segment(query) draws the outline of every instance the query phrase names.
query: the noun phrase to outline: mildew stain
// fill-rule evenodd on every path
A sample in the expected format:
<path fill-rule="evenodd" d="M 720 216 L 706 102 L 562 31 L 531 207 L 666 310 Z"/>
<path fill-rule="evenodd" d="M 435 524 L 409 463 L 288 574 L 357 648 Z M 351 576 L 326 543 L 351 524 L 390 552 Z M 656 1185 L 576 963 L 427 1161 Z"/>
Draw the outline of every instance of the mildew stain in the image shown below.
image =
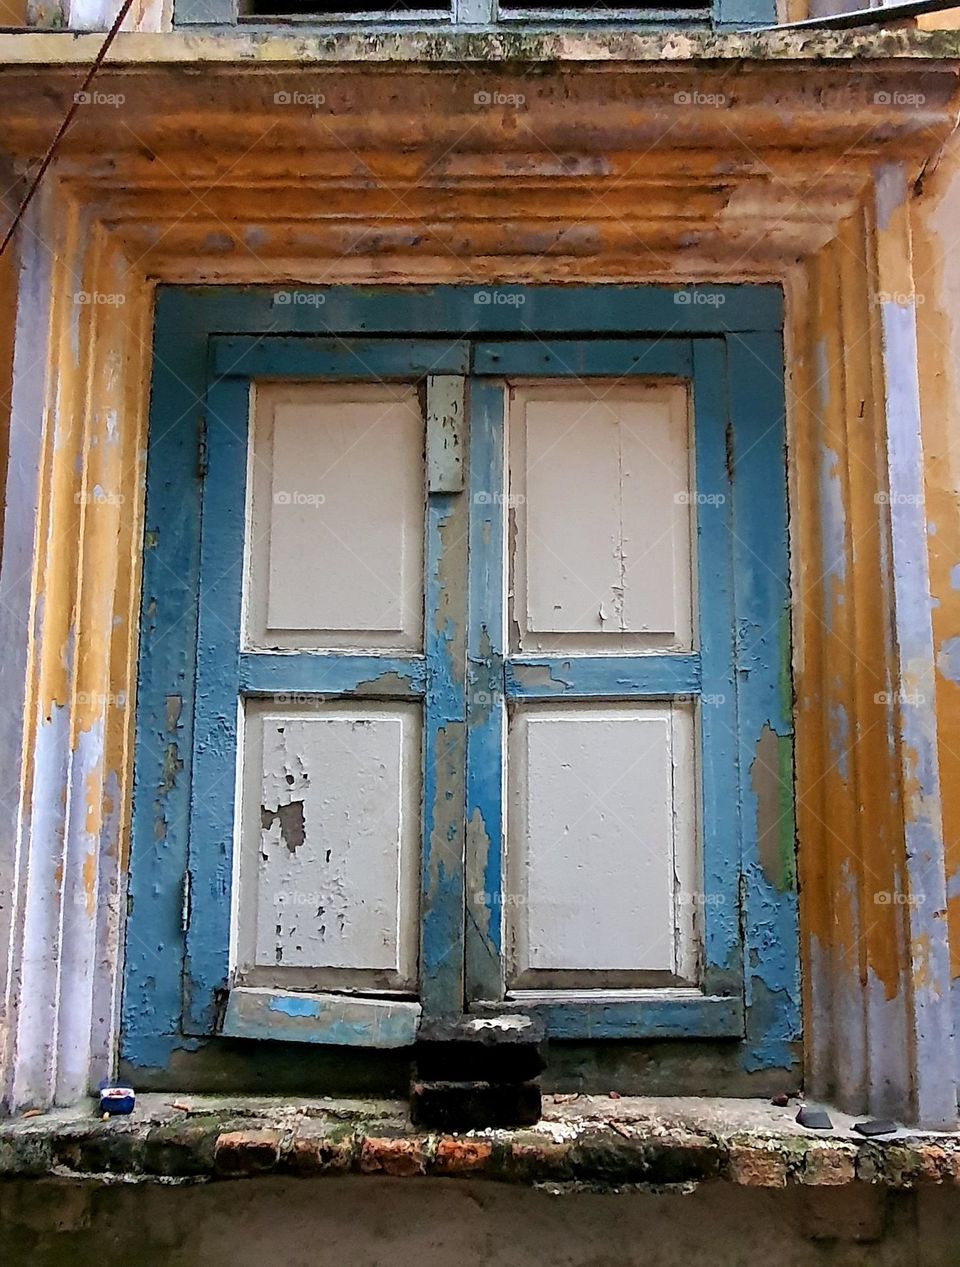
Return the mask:
<path fill-rule="evenodd" d="M 792 766 L 792 739 L 788 736 L 780 736 L 766 723 L 757 741 L 754 759 L 750 767 L 751 786 L 756 799 L 757 827 L 757 847 L 762 870 L 768 882 L 780 892 L 792 889 L 795 885 L 794 820 L 793 816 L 790 773 Z"/>

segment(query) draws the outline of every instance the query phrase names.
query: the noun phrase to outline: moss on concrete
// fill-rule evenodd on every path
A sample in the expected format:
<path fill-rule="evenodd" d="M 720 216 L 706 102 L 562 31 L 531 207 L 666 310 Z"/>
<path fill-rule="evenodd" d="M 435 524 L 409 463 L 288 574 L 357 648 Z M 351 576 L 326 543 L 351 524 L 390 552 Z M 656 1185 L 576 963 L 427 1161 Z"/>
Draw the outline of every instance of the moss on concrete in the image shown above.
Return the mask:
<path fill-rule="evenodd" d="M 455 30 L 303 32 L 280 28 L 253 30 L 248 28 L 205 32 L 121 33 L 109 55 L 112 64 L 205 63 L 389 63 L 532 65 L 537 63 L 680 62 L 752 62 L 791 61 L 846 62 L 898 59 L 953 60 L 960 58 L 960 30 L 923 31 L 901 27 L 888 29 L 715 32 L 707 30 Z M 102 43 L 102 33 L 37 31 L 24 34 L 0 35 L 0 64 L 58 65 L 90 62 Z"/>
<path fill-rule="evenodd" d="M 709 1181 L 759 1187 L 876 1185 L 891 1189 L 960 1183 L 960 1141 L 953 1136 L 899 1132 L 887 1142 L 867 1141 L 853 1132 L 849 1120 L 835 1114 L 837 1129 L 826 1135 L 807 1132 L 795 1122 L 795 1107 L 776 1109 L 761 1101 L 711 1101 L 569 1096 L 547 1097 L 544 1120 L 533 1128 L 440 1135 L 414 1130 L 403 1102 L 351 1100 L 302 1101 L 278 1097 L 251 1100 L 145 1095 L 131 1117 L 105 1120 L 81 1110 L 14 1119 L 0 1124 L 0 1179 L 39 1179 L 55 1176 L 110 1182 L 192 1181 L 276 1175 L 387 1175 L 393 1177 L 442 1176 L 572 1191 L 690 1188 Z"/>

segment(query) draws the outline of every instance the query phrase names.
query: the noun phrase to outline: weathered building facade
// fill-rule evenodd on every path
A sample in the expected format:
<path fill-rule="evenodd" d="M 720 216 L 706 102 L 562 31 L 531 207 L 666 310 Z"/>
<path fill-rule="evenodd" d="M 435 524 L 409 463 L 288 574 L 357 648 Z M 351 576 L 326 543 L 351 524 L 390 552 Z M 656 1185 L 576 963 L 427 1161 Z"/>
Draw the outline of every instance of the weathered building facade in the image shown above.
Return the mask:
<path fill-rule="evenodd" d="M 947 1131 L 956 1127 L 960 958 L 960 542 L 956 442 L 960 324 L 957 34 L 949 29 L 771 30 L 777 15 L 734 5 L 670 15 L 462 11 L 278 23 L 272 15 L 192 4 L 135 7 L 94 79 L 82 88 L 113 11 L 31 12 L 32 29 L 0 35 L 0 106 L 8 224 L 76 93 L 78 110 L 0 262 L 0 397 L 8 417 L 2 573 L 3 1097 L 10 1111 L 73 1104 L 117 1073 L 140 1090 L 404 1094 L 417 1031 L 473 1017 L 529 1017 L 549 1038 L 545 1090 L 765 1097 L 798 1089 L 844 1108 Z"/>

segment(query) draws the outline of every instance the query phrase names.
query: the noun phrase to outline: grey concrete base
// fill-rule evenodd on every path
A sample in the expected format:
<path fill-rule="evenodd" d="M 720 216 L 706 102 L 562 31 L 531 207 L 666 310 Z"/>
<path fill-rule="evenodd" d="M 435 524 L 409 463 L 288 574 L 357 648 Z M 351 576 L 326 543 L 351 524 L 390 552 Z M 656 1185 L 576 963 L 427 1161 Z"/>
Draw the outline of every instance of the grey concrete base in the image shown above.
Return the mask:
<path fill-rule="evenodd" d="M 691 1194 L 563 1195 L 473 1181 L 354 1178 L 336 1179 L 254 1179 L 216 1185 L 109 1186 L 73 1181 L 12 1182 L 0 1185 L 0 1239 L 4 1267 L 250 1267 L 282 1263 L 286 1267 L 442 1267 L 525 1267 L 544 1263 L 554 1267 L 744 1267 L 757 1264 L 802 1267 L 957 1267 L 960 1239 L 960 1202 L 952 1189 L 893 1192 L 865 1188 L 855 1196 L 846 1190 L 733 1190 L 727 1185 L 703 1185 Z"/>

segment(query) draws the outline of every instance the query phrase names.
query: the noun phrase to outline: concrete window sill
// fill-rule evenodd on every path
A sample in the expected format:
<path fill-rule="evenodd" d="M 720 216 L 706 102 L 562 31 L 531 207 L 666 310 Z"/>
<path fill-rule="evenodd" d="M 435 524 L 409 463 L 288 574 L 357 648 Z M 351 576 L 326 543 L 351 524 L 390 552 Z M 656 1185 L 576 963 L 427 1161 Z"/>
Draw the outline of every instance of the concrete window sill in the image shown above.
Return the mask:
<path fill-rule="evenodd" d="M 902 1130 L 881 1140 L 868 1140 L 852 1132 L 852 1119 L 831 1109 L 835 1130 L 822 1134 L 796 1125 L 796 1104 L 780 1109 L 762 1101 L 554 1095 L 545 1097 L 543 1119 L 536 1127 L 449 1135 L 425 1134 L 411 1126 L 405 1103 L 395 1101 L 185 1096 L 152 1093 L 140 1096 L 133 1115 L 101 1121 L 92 1105 L 0 1121 L 0 1178 L 55 1178 L 106 1182 L 193 1182 L 268 1175 L 354 1175 L 464 1177 L 559 1191 L 689 1190 L 706 1181 L 756 1188 L 865 1186 L 905 1190 L 920 1185 L 960 1183 L 960 1137 Z"/>
<path fill-rule="evenodd" d="M 179 30 L 159 33 L 122 33 L 111 48 L 110 63 L 131 65 L 213 63 L 252 67 L 255 63 L 309 65 L 358 62 L 363 63 L 537 63 L 697 62 L 703 59 L 737 62 L 857 62 L 870 59 L 942 60 L 960 57 L 960 32 L 953 30 L 916 30 L 902 27 L 896 29 L 743 31 L 557 29 L 542 31 L 516 30 L 476 31 L 438 30 L 344 31 L 265 29 Z M 0 65 L 87 65 L 96 55 L 104 36 L 99 32 L 37 30 L 0 34 Z"/>

